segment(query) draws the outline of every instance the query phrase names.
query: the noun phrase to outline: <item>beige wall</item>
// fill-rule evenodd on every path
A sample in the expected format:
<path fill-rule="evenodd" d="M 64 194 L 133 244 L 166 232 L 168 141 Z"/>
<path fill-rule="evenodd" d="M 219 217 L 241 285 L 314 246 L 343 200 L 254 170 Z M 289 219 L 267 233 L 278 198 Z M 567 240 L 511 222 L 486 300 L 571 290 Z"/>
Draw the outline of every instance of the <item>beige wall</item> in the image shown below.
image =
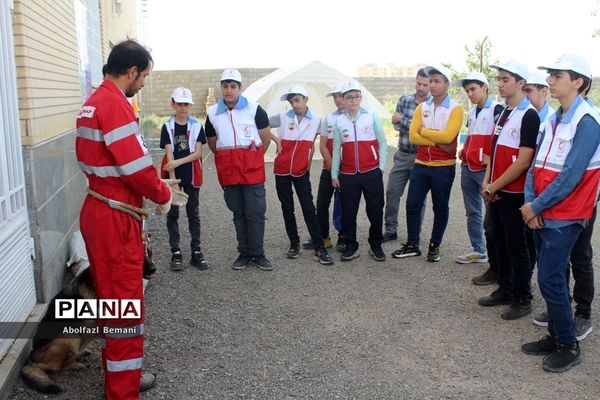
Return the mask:
<path fill-rule="evenodd" d="M 110 52 L 112 46 L 126 39 L 138 39 L 137 25 L 139 1 L 135 0 L 122 0 L 121 5 L 121 12 L 119 13 L 114 0 L 99 0 L 102 29 L 102 42 L 104 59 L 106 60 Z"/>
<path fill-rule="evenodd" d="M 43 1 L 39 0 L 15 0 L 13 23 L 15 46 L 15 54 L 17 73 L 22 141 L 23 145 L 32 145 L 56 136 L 74 128 L 74 117 L 80 105 L 81 99 L 79 84 L 77 47 L 75 31 L 74 6 L 72 0 Z"/>

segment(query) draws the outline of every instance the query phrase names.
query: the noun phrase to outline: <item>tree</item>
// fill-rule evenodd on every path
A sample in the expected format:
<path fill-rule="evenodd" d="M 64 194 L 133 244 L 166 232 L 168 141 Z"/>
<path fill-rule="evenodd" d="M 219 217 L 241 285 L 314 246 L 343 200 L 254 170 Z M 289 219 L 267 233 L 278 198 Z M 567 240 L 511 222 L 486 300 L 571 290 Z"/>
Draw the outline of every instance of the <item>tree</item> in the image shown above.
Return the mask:
<path fill-rule="evenodd" d="M 481 40 L 477 40 L 471 48 L 467 45 L 464 46 L 467 53 L 466 65 L 469 71 L 478 71 L 484 74 L 490 82 L 494 80 L 497 74 L 495 70 L 489 67 L 490 64 L 497 63 L 498 59 L 496 58 L 492 61 L 491 53 L 492 45 L 487 36 Z"/>

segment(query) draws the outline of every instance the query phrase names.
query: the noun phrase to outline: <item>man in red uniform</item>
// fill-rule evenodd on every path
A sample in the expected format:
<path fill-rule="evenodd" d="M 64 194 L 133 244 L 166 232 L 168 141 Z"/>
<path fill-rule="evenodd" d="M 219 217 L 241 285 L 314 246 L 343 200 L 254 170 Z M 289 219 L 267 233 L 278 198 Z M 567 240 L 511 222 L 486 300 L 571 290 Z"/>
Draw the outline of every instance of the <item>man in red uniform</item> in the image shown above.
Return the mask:
<path fill-rule="evenodd" d="M 129 40 L 115 46 L 108 57 L 106 79 L 83 106 L 77 117 L 76 155 L 80 167 L 86 175 L 90 189 L 106 198 L 128 204 L 135 207 L 142 207 L 143 197 L 147 198 L 158 204 L 161 212 L 167 212 L 171 203 L 171 192 L 169 186 L 159 179 L 151 157 L 142 142 L 140 131 L 133 108 L 127 100 L 142 88 L 152 66 L 152 59 L 148 51 L 136 42 Z M 88 195 L 85 199 L 80 215 L 80 226 L 86 245 L 98 299 L 136 299 L 143 305 L 143 250 L 140 222 L 132 216 L 111 206 L 97 197 Z M 105 399 L 139 399 L 139 391 L 154 386 L 154 374 L 141 374 L 143 355 L 143 306 L 135 319 L 111 319 L 99 320 L 103 334 L 102 358 L 105 375 Z M 130 327 L 134 333 L 119 334 L 105 333 L 107 328 L 116 328 Z"/>

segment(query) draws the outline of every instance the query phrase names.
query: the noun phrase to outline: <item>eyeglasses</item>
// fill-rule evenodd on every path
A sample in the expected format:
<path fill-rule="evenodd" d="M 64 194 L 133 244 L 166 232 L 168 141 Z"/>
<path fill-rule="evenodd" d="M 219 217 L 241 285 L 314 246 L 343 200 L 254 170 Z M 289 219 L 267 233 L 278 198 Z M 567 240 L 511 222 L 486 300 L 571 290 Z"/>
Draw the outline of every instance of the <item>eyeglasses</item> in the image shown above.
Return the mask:
<path fill-rule="evenodd" d="M 348 96 L 344 97 L 345 100 L 352 101 L 356 101 L 362 98 L 362 96 L 360 95 L 356 95 L 354 96 Z"/>

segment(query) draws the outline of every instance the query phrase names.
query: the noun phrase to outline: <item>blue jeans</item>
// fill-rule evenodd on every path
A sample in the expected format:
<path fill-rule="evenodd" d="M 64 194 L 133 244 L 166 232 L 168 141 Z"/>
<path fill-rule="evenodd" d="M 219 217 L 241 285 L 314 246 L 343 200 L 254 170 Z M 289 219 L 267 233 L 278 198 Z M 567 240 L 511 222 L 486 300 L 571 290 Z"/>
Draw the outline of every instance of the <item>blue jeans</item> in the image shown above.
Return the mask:
<path fill-rule="evenodd" d="M 573 318 L 569 297 L 569 292 L 566 280 L 566 273 L 571 251 L 582 229 L 580 224 L 572 224 L 561 228 L 546 228 L 534 231 L 534 237 L 538 258 L 538 283 L 542 294 L 546 302 L 549 319 L 548 328 L 550 333 L 559 343 L 571 345 L 576 342 Z"/>
<path fill-rule="evenodd" d="M 455 175 L 455 165 L 434 167 L 419 164 L 415 164 L 411 172 L 410 181 L 406 204 L 408 241 L 413 244 L 418 245 L 420 241 L 420 235 L 422 222 L 421 215 L 423 204 L 428 192 L 431 191 L 434 215 L 434 222 L 430 242 L 440 246 L 448 222 L 449 214 L 449 202 L 451 190 Z"/>
<path fill-rule="evenodd" d="M 474 172 L 469 169 L 466 163 L 462 163 L 461 174 L 461 187 L 463 195 L 463 199 L 466 212 L 467 222 L 467 228 L 470 241 L 473 250 L 479 253 L 486 253 L 486 243 L 484 237 L 483 214 L 484 203 L 480 193 L 482 184 L 485 174 L 485 170 Z"/>

